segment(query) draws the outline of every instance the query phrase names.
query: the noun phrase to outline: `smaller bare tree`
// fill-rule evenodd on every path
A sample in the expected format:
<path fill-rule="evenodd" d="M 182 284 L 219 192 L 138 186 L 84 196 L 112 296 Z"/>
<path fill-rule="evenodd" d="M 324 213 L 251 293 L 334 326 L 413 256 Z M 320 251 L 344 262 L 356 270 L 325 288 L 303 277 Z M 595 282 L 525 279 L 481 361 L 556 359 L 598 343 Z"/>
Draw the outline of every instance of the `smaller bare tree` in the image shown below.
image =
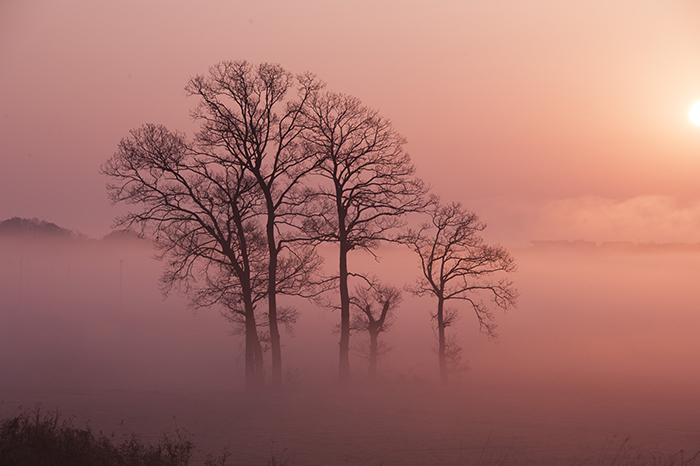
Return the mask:
<path fill-rule="evenodd" d="M 373 281 L 370 281 L 368 286 L 356 286 L 354 295 L 350 299 L 355 310 L 350 328 L 356 331 L 367 331 L 369 338 L 369 349 L 368 353 L 369 365 L 368 377 L 376 380 L 378 356 L 382 347 L 379 341 L 379 334 L 388 330 L 395 318 L 394 312 L 402 300 L 401 293 L 396 287 Z"/>
<path fill-rule="evenodd" d="M 446 301 L 460 301 L 466 303 L 474 312 L 480 326 L 480 330 L 490 338 L 497 337 L 493 313 L 483 301 L 484 296 L 489 297 L 497 307 L 507 310 L 515 305 L 518 294 L 511 281 L 505 278 L 491 279 L 496 273 L 516 271 L 515 261 L 501 245 L 486 245 L 479 233 L 485 229 L 485 224 L 472 212 L 466 210 L 458 203 L 442 205 L 436 200 L 430 211 L 431 222 L 423 224 L 418 230 L 410 230 L 403 240 L 419 256 L 422 276 L 409 291 L 418 296 L 434 296 L 437 300 L 437 308 L 433 318 L 437 321 L 439 366 L 442 383 L 447 383 L 449 370 L 449 357 L 461 356 L 461 350 L 453 341 L 446 337 L 446 328 L 453 324 L 457 316 L 457 311 L 445 307 Z"/>

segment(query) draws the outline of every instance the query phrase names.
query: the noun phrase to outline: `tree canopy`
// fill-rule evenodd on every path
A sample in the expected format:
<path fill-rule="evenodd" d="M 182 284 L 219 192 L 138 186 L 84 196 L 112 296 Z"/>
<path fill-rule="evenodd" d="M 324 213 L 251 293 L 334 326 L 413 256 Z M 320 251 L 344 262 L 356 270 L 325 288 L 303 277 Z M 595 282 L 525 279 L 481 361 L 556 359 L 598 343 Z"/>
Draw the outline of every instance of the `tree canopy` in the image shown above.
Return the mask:
<path fill-rule="evenodd" d="M 444 331 L 452 318 L 443 303 L 454 300 L 466 302 L 474 311 L 484 333 L 495 336 L 492 312 L 477 296 L 488 292 L 497 306 L 506 309 L 515 304 L 517 293 L 508 280 L 491 281 L 493 273 L 514 271 L 514 262 L 503 247 L 486 245 L 478 234 L 485 227 L 474 214 L 455 204 L 440 206 L 428 192 L 404 149 L 406 141 L 386 119 L 354 97 L 324 90 L 324 84 L 311 73 L 294 75 L 275 64 L 252 65 L 245 61 L 225 61 L 190 79 L 185 91 L 199 100 L 192 114 L 200 129 L 191 137 L 151 123 L 132 130 L 100 170 L 111 179 L 107 187 L 112 202 L 130 204 L 136 209 L 116 220 L 116 228 L 132 228 L 153 239 L 165 266 L 161 282 L 165 294 L 176 288 L 187 294 L 194 308 L 218 306 L 245 338 L 246 386 L 253 391 L 264 384 L 263 352 L 270 348 L 273 386 L 282 384 L 282 348 L 280 327 L 292 328 L 299 311 L 278 301 L 280 295 L 315 298 L 337 284 L 340 314 L 339 377 L 342 382 L 350 379 L 349 351 L 351 330 L 366 330 L 370 337 L 370 374 L 376 373 L 378 335 L 389 327 L 401 298 L 398 290 L 354 269 L 349 262 L 350 251 L 374 252 L 382 242 L 406 242 L 420 257 L 423 276 L 411 290 L 415 294 L 436 296 L 441 374 L 447 352 Z M 320 277 L 322 259 L 315 249 L 322 243 L 338 245 L 337 269 L 327 277 Z M 432 222 L 404 233 L 408 215 L 429 213 Z M 360 281 L 353 294 L 349 291 L 352 276 Z M 351 308 L 357 312 L 351 322 Z"/>

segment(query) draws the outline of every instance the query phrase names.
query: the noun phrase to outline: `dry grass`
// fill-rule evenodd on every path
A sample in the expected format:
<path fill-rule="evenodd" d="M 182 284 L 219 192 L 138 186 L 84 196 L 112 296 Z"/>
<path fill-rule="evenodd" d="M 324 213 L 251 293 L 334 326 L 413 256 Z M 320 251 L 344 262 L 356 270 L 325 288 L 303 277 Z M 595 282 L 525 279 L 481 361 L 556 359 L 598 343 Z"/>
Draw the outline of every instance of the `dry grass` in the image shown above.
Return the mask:
<path fill-rule="evenodd" d="M 88 426 L 81 428 L 73 426 L 71 419 L 61 419 L 58 412 L 45 412 L 38 409 L 31 412 L 26 411 L 16 416 L 0 420 L 0 466 L 189 466 L 195 447 L 182 430 L 176 430 L 172 435 L 164 434 L 157 443 L 151 444 L 133 433 L 119 442 L 112 433 L 108 438 L 100 432 L 95 432 Z M 221 456 L 216 458 L 209 456 L 205 462 L 205 466 L 224 466 L 227 455 L 225 451 Z"/>
<path fill-rule="evenodd" d="M 62 419 L 56 411 L 43 412 L 38 409 L 32 411 L 26 411 L 16 416 L 0 420 L 0 466 L 190 466 L 195 448 L 185 432 L 179 429 L 170 434 L 164 434 L 157 443 L 153 444 L 132 433 L 119 442 L 113 433 L 107 437 L 101 432 L 95 432 L 88 426 L 80 428 L 74 426 L 71 419 Z M 563 463 L 559 466 L 700 466 L 700 452 L 690 454 L 682 450 L 672 454 L 646 451 L 632 445 L 628 438 L 621 442 L 613 439 L 608 441 L 598 450 L 585 449 L 574 462 Z M 487 441 L 475 466 L 518 466 L 519 462 L 511 447 L 505 451 L 493 449 Z M 270 458 L 265 466 L 296 466 L 294 458 L 285 448 L 280 455 L 275 455 L 273 442 Z M 218 456 L 207 455 L 203 466 L 225 466 L 229 453 L 226 449 Z"/>

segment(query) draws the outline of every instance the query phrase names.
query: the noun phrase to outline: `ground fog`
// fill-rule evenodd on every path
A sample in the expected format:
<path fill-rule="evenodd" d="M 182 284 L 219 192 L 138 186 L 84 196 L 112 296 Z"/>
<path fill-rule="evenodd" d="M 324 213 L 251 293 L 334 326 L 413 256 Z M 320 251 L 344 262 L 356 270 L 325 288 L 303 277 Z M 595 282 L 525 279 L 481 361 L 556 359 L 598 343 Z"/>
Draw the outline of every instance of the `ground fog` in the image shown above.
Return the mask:
<path fill-rule="evenodd" d="M 156 439 L 161 431 L 184 427 L 203 451 L 215 452 L 228 446 L 232 465 L 264 465 L 272 457 L 298 465 L 512 464 L 593 464 L 623 444 L 630 455 L 700 450 L 700 355 L 697 275 L 700 255 L 693 246 L 639 246 L 619 244 L 547 243 L 512 251 L 520 267 L 512 277 L 521 293 L 518 307 L 507 314 L 497 313 L 499 339 L 492 343 L 480 332 L 473 316 L 467 311 L 451 330 L 463 348 L 463 369 L 446 388 L 438 386 L 431 300 L 405 295 L 392 329 L 382 336 L 391 350 L 380 359 L 381 380 L 373 386 L 366 381 L 360 339 L 356 337 L 352 363 L 354 382 L 350 388 L 337 386 L 337 312 L 302 301 L 290 301 L 301 313 L 293 335 L 283 335 L 286 382 L 285 391 L 248 395 L 243 392 L 242 343 L 216 308 L 193 313 L 178 293 L 164 300 L 157 287 L 161 264 L 151 258 L 154 252 L 146 241 L 115 237 L 102 240 L 50 239 L 0 240 L 0 415 L 4 417 L 38 405 L 120 436 L 133 431 Z M 399 247 L 381 249 L 380 261 L 356 256 L 354 264 L 400 286 L 416 278 L 415 260 Z"/>

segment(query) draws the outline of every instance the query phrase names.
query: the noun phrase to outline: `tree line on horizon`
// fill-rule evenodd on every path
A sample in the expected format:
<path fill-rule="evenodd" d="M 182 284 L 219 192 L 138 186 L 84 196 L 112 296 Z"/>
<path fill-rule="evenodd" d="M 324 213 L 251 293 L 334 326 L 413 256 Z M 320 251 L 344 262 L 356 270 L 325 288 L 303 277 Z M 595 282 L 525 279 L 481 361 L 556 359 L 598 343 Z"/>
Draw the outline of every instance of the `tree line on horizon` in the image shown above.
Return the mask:
<path fill-rule="evenodd" d="M 386 119 L 354 97 L 324 89 L 326 85 L 310 72 L 295 76 L 276 64 L 252 65 L 245 61 L 225 61 L 211 67 L 208 74 L 191 77 L 186 87 L 187 94 L 200 100 L 192 113 L 200 129 L 191 137 L 160 125 L 144 124 L 121 140 L 115 153 L 100 168 L 111 179 L 107 186 L 111 202 L 135 205 L 137 209 L 117 219 L 114 227 L 132 229 L 153 240 L 165 265 L 161 283 L 165 295 L 175 289 L 185 292 L 194 308 L 221 306 L 226 317 L 244 337 L 246 388 L 252 392 L 265 385 L 264 352 L 271 352 L 271 385 L 282 386 L 282 328 L 293 328 L 298 310 L 278 303 L 279 296 L 300 296 L 340 310 L 339 378 L 344 384 L 350 380 L 350 333 L 363 331 L 369 335 L 369 375 L 375 377 L 380 333 L 387 330 L 401 299 L 401 290 L 389 281 L 354 270 L 347 261 L 352 250 L 373 254 L 382 242 L 404 243 L 420 258 L 421 278 L 404 288 L 415 295 L 434 297 L 440 379 L 447 383 L 450 357 L 459 353 L 459 347 L 446 331 L 459 314 L 449 303 L 461 300 L 473 310 L 483 332 L 495 338 L 494 314 L 483 298 L 488 297 L 499 309 L 514 307 L 518 294 L 511 281 L 499 274 L 515 270 L 514 260 L 502 246 L 485 244 L 479 233 L 486 227 L 477 216 L 457 203 L 443 204 L 416 175 L 409 156 L 403 148 L 406 141 Z M 330 243 L 337 247 L 337 273 L 322 275 L 318 245 Z M 409 229 L 408 215 L 428 219 Z"/>

